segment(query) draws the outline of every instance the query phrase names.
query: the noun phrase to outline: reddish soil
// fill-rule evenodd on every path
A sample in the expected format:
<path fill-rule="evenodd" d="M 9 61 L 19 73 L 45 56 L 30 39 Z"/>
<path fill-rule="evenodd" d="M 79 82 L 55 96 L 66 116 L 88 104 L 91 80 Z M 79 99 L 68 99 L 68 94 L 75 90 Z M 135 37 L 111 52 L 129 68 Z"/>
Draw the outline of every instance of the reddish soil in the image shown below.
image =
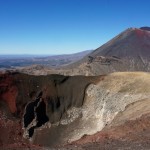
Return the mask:
<path fill-rule="evenodd" d="M 11 144 L 15 142 L 22 142 L 22 128 L 21 123 L 20 121 L 13 118 L 10 119 L 5 116 L 5 114 L 0 111 L 0 134 L 1 132 L 0 140 L 0 144 L 1 146 L 7 144 Z"/>
<path fill-rule="evenodd" d="M 41 149 L 43 148 L 39 145 L 36 145 L 30 144 L 23 139 L 23 132 L 21 122 L 20 120 L 15 120 L 17 119 L 13 118 L 10 119 L 5 116 L 5 114 L 3 114 L 0 110 L 0 135 L 1 133 L 0 140 L 0 149 L 3 150 L 7 150 L 11 149 L 9 150 L 15 149 L 13 150 L 20 149 Z"/>
<path fill-rule="evenodd" d="M 11 86 L 7 92 L 2 95 L 2 99 L 5 101 L 6 101 L 7 104 L 11 112 L 11 113 L 15 113 L 17 111 L 16 104 L 16 97 L 17 99 L 18 90 L 16 86 Z"/>

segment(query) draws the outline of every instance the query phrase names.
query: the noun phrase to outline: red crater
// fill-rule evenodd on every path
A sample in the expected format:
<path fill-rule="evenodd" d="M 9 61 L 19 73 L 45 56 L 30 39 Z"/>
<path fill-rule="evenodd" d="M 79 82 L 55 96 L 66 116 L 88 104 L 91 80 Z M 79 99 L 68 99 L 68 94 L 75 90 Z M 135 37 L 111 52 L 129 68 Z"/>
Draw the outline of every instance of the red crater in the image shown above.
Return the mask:
<path fill-rule="evenodd" d="M 0 100 L 2 100 L 6 102 L 8 106 L 10 111 L 12 112 L 10 113 L 15 113 L 17 111 L 16 104 L 16 99 L 18 94 L 18 90 L 14 83 L 13 78 L 11 76 L 5 75 L 1 75 L 0 78 L 1 79 L 0 82 Z"/>
<path fill-rule="evenodd" d="M 143 30 L 137 29 L 135 29 L 135 34 L 136 32 L 137 37 L 143 38 L 147 33 Z"/>

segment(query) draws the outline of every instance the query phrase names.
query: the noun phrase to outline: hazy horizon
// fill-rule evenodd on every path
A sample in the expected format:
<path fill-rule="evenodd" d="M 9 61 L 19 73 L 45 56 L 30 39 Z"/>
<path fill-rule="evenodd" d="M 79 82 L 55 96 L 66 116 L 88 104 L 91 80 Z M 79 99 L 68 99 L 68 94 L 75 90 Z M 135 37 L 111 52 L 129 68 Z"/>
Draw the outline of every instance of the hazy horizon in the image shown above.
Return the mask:
<path fill-rule="evenodd" d="M 114 1 L 108 0 L 103 1 L 95 0 L 76 0 L 72 1 L 68 0 L 41 0 L 6 0 L 4 1 L 0 1 L 0 21 L 1 19 L 0 28 L 0 55 L 13 55 L 11 54 L 20 55 L 49 55 L 70 54 L 92 49 L 96 49 L 124 30 L 130 27 L 136 27 L 149 26 L 150 22 L 149 17 L 150 11 L 149 7 L 150 1 L 146 0 L 137 0 L 136 2 L 127 0 L 128 1 L 118 0 Z"/>
<path fill-rule="evenodd" d="M 31 54 L 33 53 L 29 54 L 28 53 L 20 54 L 14 54 L 16 53 L 12 54 L 4 54 L 6 53 L 2 54 L 0 52 L 0 56 L 49 56 L 62 55 L 67 55 L 80 53 L 88 51 L 94 51 L 92 49 L 90 50 L 85 50 L 77 52 L 73 52 L 71 53 L 72 52 L 68 53 L 52 54 Z"/>

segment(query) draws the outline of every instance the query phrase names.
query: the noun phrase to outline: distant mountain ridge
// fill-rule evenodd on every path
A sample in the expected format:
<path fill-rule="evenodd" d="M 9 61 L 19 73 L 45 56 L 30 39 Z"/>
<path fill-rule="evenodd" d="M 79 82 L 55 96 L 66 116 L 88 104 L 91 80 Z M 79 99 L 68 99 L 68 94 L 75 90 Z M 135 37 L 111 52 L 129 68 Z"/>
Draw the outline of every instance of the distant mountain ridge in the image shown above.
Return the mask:
<path fill-rule="evenodd" d="M 43 55 L 39 56 L 41 55 L 0 55 L 0 68 L 5 68 L 20 67 L 24 67 L 34 65 L 41 65 L 49 67 L 56 67 L 66 65 L 77 61 L 81 59 L 85 56 L 91 52 L 93 51 L 91 50 L 86 50 L 88 51 L 84 51 L 72 54 L 56 55 L 49 56 Z"/>

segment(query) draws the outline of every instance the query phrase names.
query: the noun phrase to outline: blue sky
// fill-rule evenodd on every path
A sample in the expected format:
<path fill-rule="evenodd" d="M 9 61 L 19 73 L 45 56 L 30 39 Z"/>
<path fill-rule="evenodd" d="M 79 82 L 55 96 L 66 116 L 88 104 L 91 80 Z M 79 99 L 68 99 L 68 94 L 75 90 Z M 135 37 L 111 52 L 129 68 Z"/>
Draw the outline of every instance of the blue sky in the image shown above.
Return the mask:
<path fill-rule="evenodd" d="M 116 35 L 124 30 L 129 27 L 133 27 L 150 26 L 150 0 L 0 0 L 0 54 L 56 54 L 73 53 L 85 50 L 94 49 L 98 47 L 106 42 Z"/>

